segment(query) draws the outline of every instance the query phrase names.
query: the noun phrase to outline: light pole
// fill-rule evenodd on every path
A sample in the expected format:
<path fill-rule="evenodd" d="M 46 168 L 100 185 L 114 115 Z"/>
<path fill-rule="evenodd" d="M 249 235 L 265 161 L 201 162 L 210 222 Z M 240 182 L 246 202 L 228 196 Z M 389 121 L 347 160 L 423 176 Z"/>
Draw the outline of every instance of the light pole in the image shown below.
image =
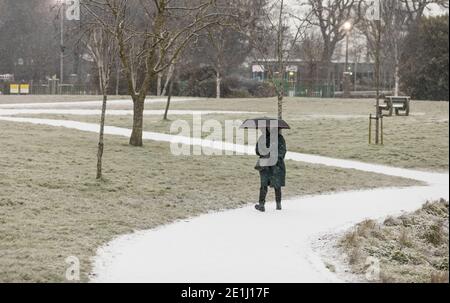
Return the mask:
<path fill-rule="evenodd" d="M 349 77 L 350 74 L 348 68 L 349 47 L 349 35 L 352 28 L 352 24 L 350 21 L 346 21 L 343 25 L 343 28 L 345 32 L 346 38 L 346 46 L 345 63 L 345 67 L 343 75 L 344 77 L 344 97 L 349 97 L 350 92 L 349 83 L 350 82 Z"/>
<path fill-rule="evenodd" d="M 59 15 L 60 21 L 60 85 L 62 85 L 64 81 L 64 54 L 65 50 L 64 43 L 64 29 L 65 9 L 65 0 L 56 0 L 56 3 L 59 7 L 59 11 L 60 17 Z"/>
<path fill-rule="evenodd" d="M 61 25 L 60 46 L 61 50 L 60 51 L 60 84 L 61 86 L 64 82 L 64 15 L 65 1 L 63 0 L 61 2 L 61 13 L 60 17 Z"/>

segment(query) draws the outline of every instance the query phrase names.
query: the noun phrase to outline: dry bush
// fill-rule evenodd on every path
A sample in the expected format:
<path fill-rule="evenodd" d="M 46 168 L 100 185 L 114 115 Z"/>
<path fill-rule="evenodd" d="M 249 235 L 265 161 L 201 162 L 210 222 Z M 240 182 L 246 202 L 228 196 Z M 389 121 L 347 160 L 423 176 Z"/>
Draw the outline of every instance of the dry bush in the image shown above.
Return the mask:
<path fill-rule="evenodd" d="M 406 213 L 398 217 L 387 217 L 381 225 L 372 220 L 366 220 L 356 225 L 354 229 L 342 238 L 343 245 L 353 272 L 357 274 L 363 274 L 364 270 L 361 263 L 366 256 L 372 256 L 378 258 L 382 267 L 380 281 L 384 283 L 424 283 L 428 282 L 437 283 L 448 283 L 448 202 L 444 200 L 425 203 L 422 208 L 412 213 Z"/>
<path fill-rule="evenodd" d="M 366 237 L 370 235 L 372 231 L 376 228 L 377 224 L 374 220 L 366 220 L 357 225 L 357 231 L 358 235 L 362 237 Z"/>
<path fill-rule="evenodd" d="M 433 272 L 431 275 L 430 282 L 433 283 L 449 283 L 449 272 L 447 271 L 445 272 Z"/>
<path fill-rule="evenodd" d="M 427 230 L 424 234 L 424 238 L 425 238 L 427 242 L 435 246 L 440 246 L 443 242 L 443 226 L 442 221 L 441 221 L 434 224 L 427 228 Z"/>
<path fill-rule="evenodd" d="M 399 239 L 399 243 L 400 243 L 402 247 L 411 247 L 412 245 L 412 241 L 409 234 L 408 230 L 406 228 L 402 228 L 400 234 Z"/>
<path fill-rule="evenodd" d="M 361 255 L 362 255 L 361 251 L 359 247 L 354 247 L 350 252 L 348 256 L 349 256 L 349 264 L 354 265 L 361 263 L 362 258 Z"/>
<path fill-rule="evenodd" d="M 350 249 L 356 247 L 358 244 L 358 234 L 357 230 L 355 230 L 348 233 L 346 233 L 342 240 L 340 242 L 341 245 L 348 249 Z"/>
<path fill-rule="evenodd" d="M 388 226 L 396 226 L 402 224 L 402 222 L 398 219 L 391 216 L 388 217 L 384 220 L 383 225 Z"/>

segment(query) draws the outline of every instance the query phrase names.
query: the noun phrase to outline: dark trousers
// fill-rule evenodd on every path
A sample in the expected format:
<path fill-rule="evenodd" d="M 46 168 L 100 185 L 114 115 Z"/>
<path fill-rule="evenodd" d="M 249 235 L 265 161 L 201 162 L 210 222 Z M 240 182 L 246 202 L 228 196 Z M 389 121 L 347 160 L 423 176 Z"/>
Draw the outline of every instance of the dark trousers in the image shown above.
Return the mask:
<path fill-rule="evenodd" d="M 266 196 L 267 196 L 268 188 L 266 185 L 265 187 L 261 187 L 260 190 L 259 203 L 261 204 L 265 204 Z M 276 201 L 277 203 L 281 203 L 282 195 L 281 188 L 275 188 L 275 193 Z"/>

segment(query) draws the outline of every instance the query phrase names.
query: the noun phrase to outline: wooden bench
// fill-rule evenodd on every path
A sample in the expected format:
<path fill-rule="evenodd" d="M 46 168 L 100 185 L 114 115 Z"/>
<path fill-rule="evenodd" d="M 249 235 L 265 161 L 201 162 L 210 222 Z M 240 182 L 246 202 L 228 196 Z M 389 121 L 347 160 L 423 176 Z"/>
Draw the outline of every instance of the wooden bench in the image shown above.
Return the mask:
<path fill-rule="evenodd" d="M 384 100 L 384 104 L 380 104 L 378 110 L 381 115 L 383 111 L 388 111 L 387 117 L 388 116 L 392 116 L 394 111 L 397 116 L 401 115 L 405 116 L 409 116 L 410 108 L 410 97 L 408 96 L 386 96 Z"/>

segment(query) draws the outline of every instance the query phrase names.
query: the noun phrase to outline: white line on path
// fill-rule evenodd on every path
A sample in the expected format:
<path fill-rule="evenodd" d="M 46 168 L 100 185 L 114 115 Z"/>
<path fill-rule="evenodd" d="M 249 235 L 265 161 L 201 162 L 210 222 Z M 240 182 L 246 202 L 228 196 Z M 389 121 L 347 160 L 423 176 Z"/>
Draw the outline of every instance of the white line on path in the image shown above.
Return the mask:
<path fill-rule="evenodd" d="M 417 209 L 427 200 L 449 197 L 448 174 L 425 172 L 312 155 L 288 152 L 286 158 L 291 160 L 403 177 L 423 181 L 428 185 L 403 188 L 387 188 L 345 192 L 296 198 L 284 202 L 284 210 L 280 212 L 273 210 L 274 206 L 268 203 L 266 214 L 255 212 L 252 206 L 205 215 L 153 229 L 120 236 L 99 249 L 94 261 L 93 282 L 299 282 L 340 282 L 325 266 L 318 256 L 311 251 L 311 240 L 323 233 L 341 230 L 367 218 L 377 218 Z M 254 155 L 254 147 L 150 132 L 144 132 L 144 139 L 158 141 L 182 143 L 226 150 L 235 150 Z M 7 117 L 0 117 L 0 120 L 57 126 L 98 133 L 99 125 L 72 121 Z M 130 129 L 107 126 L 104 133 L 112 135 L 130 136 Z"/>

